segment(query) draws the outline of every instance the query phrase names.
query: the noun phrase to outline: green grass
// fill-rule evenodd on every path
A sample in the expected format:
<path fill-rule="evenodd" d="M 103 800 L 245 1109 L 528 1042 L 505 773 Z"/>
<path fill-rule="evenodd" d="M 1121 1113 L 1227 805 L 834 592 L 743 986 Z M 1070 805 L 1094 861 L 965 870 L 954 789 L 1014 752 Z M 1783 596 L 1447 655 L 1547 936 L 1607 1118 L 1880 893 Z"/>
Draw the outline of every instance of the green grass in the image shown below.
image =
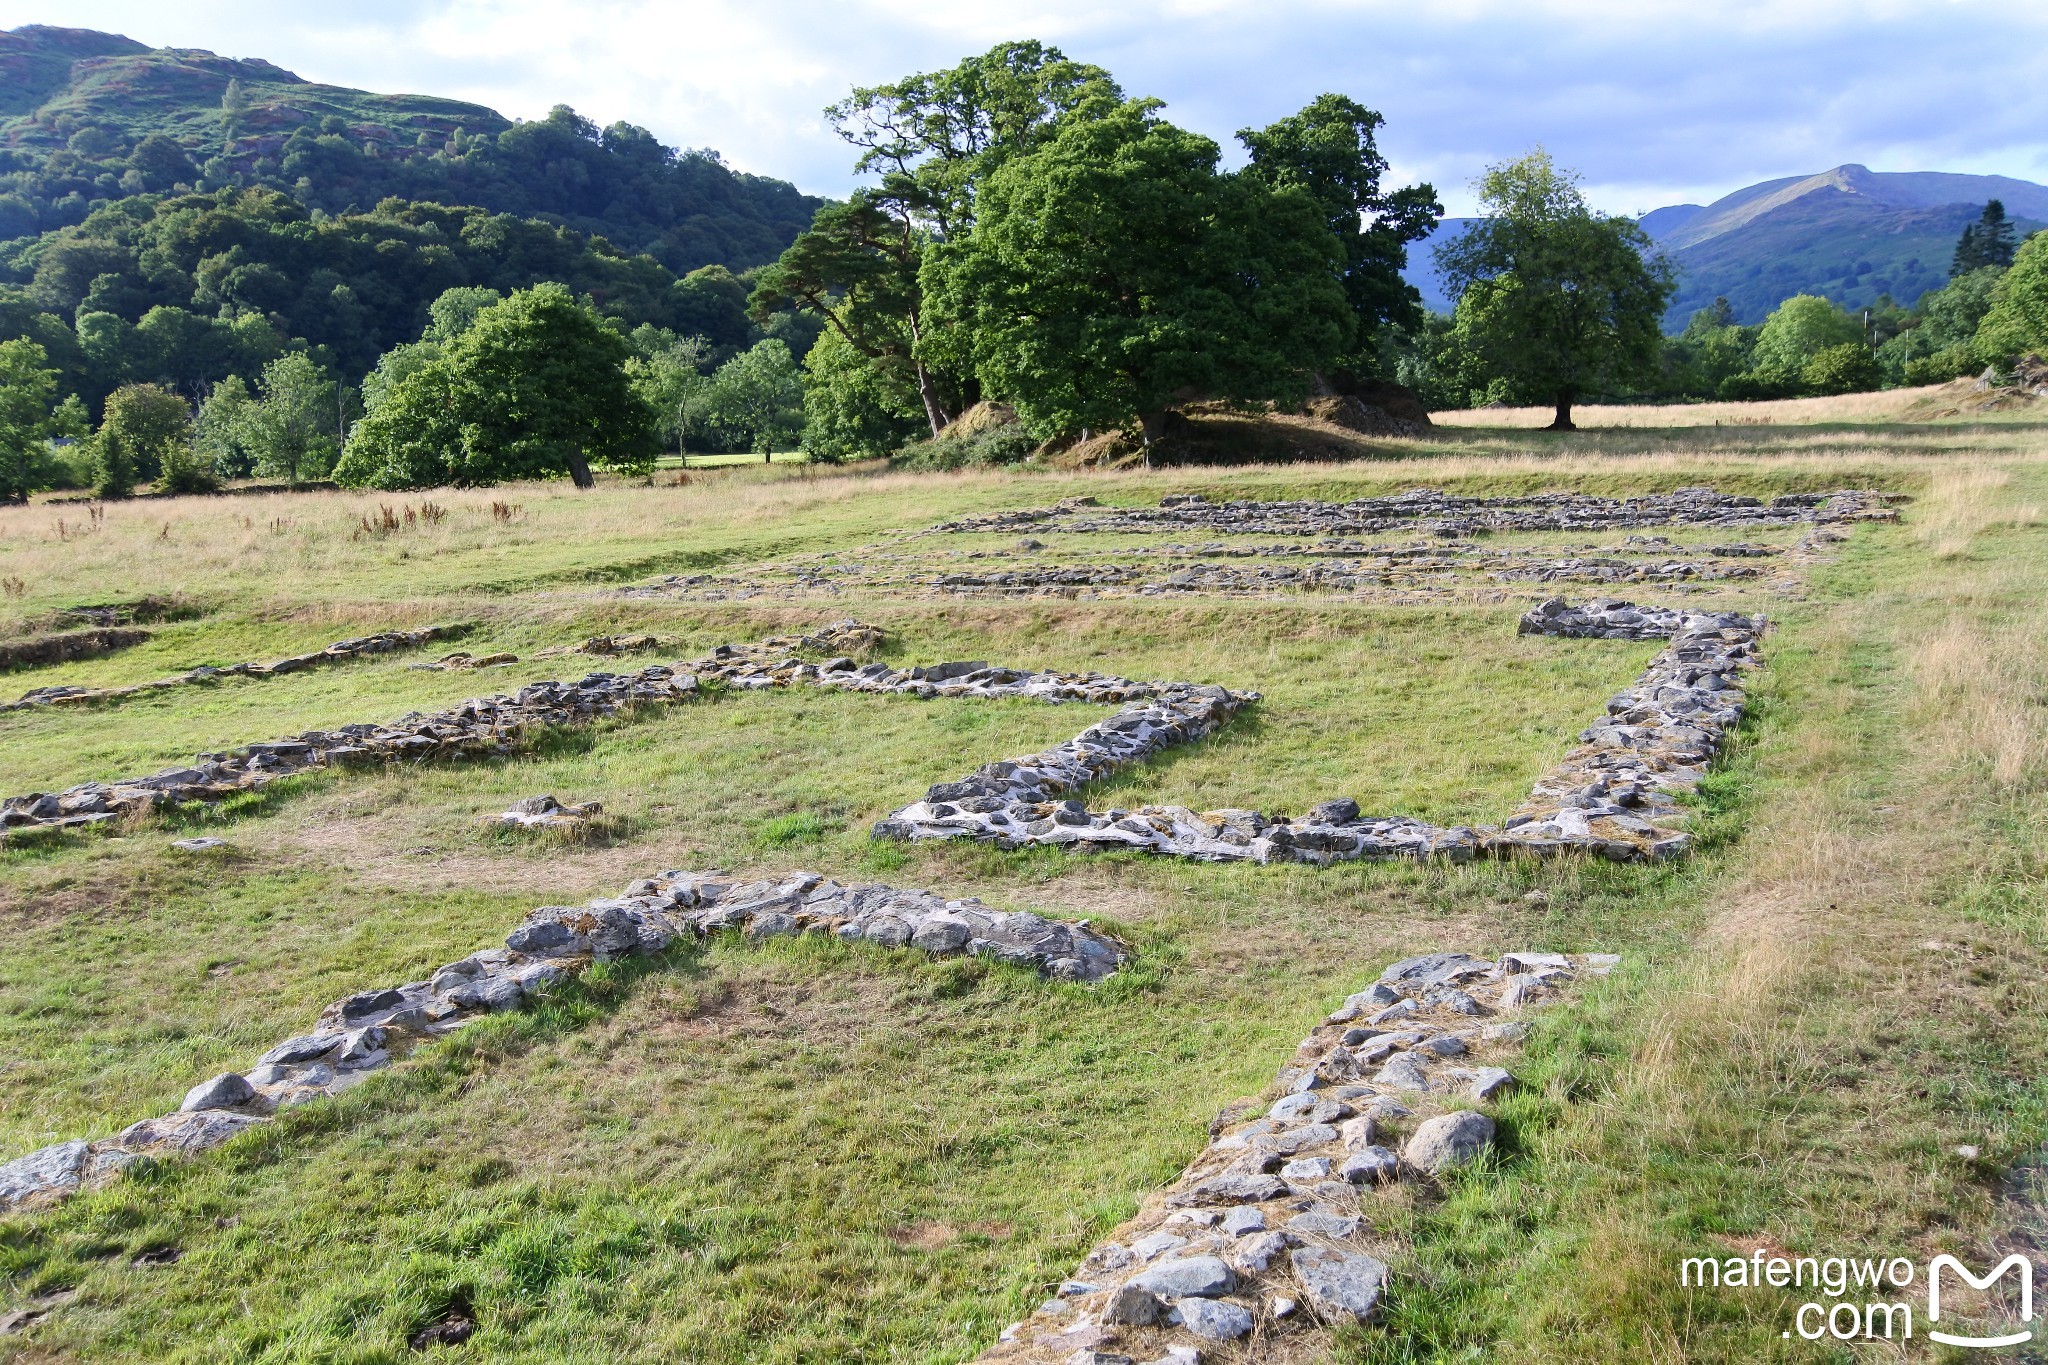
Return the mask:
<path fill-rule="evenodd" d="M 950 517 L 1083 493 L 1134 503 L 1167 491 L 1347 497 L 1429 483 L 1470 491 L 1647 491 L 1705 482 L 1757 494 L 1876 481 L 1915 496 L 1909 526 L 1866 528 L 1779 618 L 1751 723 L 1695 804 L 1702 855 L 1674 865 L 1244 866 L 869 841 L 869 824 L 936 781 L 1076 734 L 1099 708 L 798 693 L 731 693 L 552 736 L 517 760 L 295 779 L 233 808 L 0 850 L 0 1154 L 115 1127 L 175 1105 L 185 1087 L 308 1025 L 322 1004 L 359 987 L 414 978 L 503 934 L 532 904 L 576 902 L 668 866 L 770 876 L 797 866 L 1098 921 L 1135 948 L 1135 965 L 1098 989 L 833 941 L 713 942 L 594 972 L 540 1012 L 492 1019 L 201 1160 L 171 1162 L 48 1213 L 0 1218 L 0 1309 L 55 1288 L 80 1292 L 21 1338 L 30 1359 L 400 1361 L 410 1334 L 458 1304 L 483 1324 L 466 1352 L 487 1360 L 952 1361 L 972 1357 L 1198 1148 L 1219 1105 L 1262 1086 L 1317 1016 L 1390 958 L 1434 949 L 1622 951 L 1626 970 L 1548 1017 L 1523 1058 L 1498 1161 L 1434 1199 L 1389 1203 L 1382 1222 L 1404 1245 L 1388 1325 L 1328 1342 L 1337 1360 L 1758 1359 L 1785 1350 L 1777 1300 L 1680 1296 L 1669 1257 L 1755 1235 L 1847 1254 L 1973 1242 L 1999 1225 L 1996 1168 L 2048 1132 L 2037 1029 L 2041 800 L 2024 759 L 2038 701 L 2041 464 L 1935 435 L 1836 454 L 1604 435 L 1550 465 L 1508 451 L 1411 466 L 1120 476 L 718 472 L 683 488 L 513 489 L 514 522 L 465 507 L 412 541 L 351 539 L 348 495 L 291 494 L 261 516 L 198 501 L 150 510 L 171 538 L 110 518 L 103 542 L 54 541 L 43 509 L 0 510 L 0 570 L 30 583 L 23 613 L 141 587 L 203 595 L 216 610 L 126 654 L 9 681 L 153 677 L 186 657 L 265 657 L 398 623 L 475 620 L 462 649 L 521 653 L 614 629 L 676 636 L 679 654 L 854 614 L 888 627 L 892 662 L 977 658 L 1257 687 L 1265 700 L 1218 735 L 1099 785 L 1091 804 L 1251 805 L 1283 813 L 1344 793 L 1376 812 L 1497 820 L 1655 647 L 1515 636 L 1516 601 L 965 601 L 867 593 L 828 602 L 697 603 L 603 595 L 641 567 L 700 555 L 744 572 L 792 553 L 848 553 Z M 478 675 L 407 670 L 436 648 L 263 682 L 241 680 L 92 711 L 0 717 L 0 791 L 39 789 L 177 762 L 200 750 L 626 664 L 561 658 Z M 605 803 L 607 836 L 581 845 L 503 837 L 474 820 L 536 792 Z M 1974 972 L 1930 979 L 1917 944 L 1931 937 L 1970 943 Z M 168 845 L 202 828 L 230 846 L 195 858 Z M 963 537 L 909 542 L 918 551 L 1008 543 Z M 1986 1144 L 1982 1166 L 1943 1154 L 1961 1140 Z M 137 1269 L 136 1254 L 167 1246 L 181 1259 Z M 1981 488 L 1968 465 L 2013 471 Z M 1717 601 L 1764 603 L 1753 583 Z"/>

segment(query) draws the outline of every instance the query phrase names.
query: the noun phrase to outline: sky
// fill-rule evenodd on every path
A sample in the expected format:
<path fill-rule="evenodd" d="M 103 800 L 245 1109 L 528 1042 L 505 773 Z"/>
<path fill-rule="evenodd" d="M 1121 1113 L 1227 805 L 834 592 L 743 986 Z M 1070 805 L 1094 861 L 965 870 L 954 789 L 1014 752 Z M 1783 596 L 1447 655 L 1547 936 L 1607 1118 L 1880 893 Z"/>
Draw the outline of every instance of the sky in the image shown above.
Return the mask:
<path fill-rule="evenodd" d="M 965 0 L 692 0 L 356 0 L 348 5 L 204 0 L 168 5 L 127 0 L 0 0 L 0 29 L 39 22 L 117 31 L 146 43 L 265 58 L 323 83 L 469 99 L 527 119 L 565 102 L 599 122 L 637 122 L 673 146 L 716 148 L 735 168 L 787 178 L 808 192 L 840 196 L 852 186 L 851 155 L 820 114 L 849 89 L 947 65 L 1007 38 L 1036 37 L 1110 70 L 1129 93 L 1163 98 L 1169 118 L 1233 148 L 1232 133 L 1285 116 L 1325 90 L 1349 94 L 1387 117 L 1380 141 L 1399 183 L 1432 182 L 1453 216 L 1472 210 L 1471 182 L 1485 167 L 1541 144 L 1581 175 L 1594 205 L 1617 214 L 1711 199 L 1754 182 L 1859 162 L 1879 171 L 1948 170 L 2048 181 L 2048 5 L 2035 0 L 1770 0 L 1294 0 L 1286 5 L 1229 0 L 1022 0 L 1004 5 Z"/>

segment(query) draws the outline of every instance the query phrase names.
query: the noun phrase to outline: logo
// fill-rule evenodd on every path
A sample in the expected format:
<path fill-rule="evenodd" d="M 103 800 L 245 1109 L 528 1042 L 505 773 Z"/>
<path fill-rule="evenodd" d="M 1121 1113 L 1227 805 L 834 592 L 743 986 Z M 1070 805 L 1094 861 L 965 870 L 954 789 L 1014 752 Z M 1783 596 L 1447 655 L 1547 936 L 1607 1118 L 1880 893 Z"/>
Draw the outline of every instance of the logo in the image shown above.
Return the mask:
<path fill-rule="evenodd" d="M 1928 1323 L 1938 1322 L 1940 1317 L 1941 1278 L 1944 1267 L 1951 1269 L 1970 1287 L 1979 1290 L 1987 1290 L 2010 1270 L 2017 1270 L 2020 1289 L 2020 1321 L 2033 1323 L 2033 1270 L 2029 1259 L 2019 1254 L 2011 1255 L 1980 1279 L 1953 1256 L 1944 1254 L 1934 1258 L 1928 1268 Z M 1998 1348 L 2026 1343 L 2032 1340 L 2034 1334 L 2031 1328 L 2007 1335 L 1995 1337 L 1963 1337 L 1935 1330 L 1930 1326 L 1928 1336 L 1933 1341 L 1953 1346 L 1971 1348 Z"/>

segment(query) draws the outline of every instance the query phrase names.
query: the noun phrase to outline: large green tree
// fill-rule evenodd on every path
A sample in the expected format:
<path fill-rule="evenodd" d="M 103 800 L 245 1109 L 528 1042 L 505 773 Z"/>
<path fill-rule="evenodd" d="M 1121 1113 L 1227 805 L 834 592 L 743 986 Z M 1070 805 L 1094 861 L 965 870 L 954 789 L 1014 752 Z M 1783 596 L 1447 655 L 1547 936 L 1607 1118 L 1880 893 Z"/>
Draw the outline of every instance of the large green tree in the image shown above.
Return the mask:
<path fill-rule="evenodd" d="M 1991 304 L 1978 331 L 1975 346 L 1983 362 L 2003 365 L 2027 353 L 2048 354 L 2048 232 L 2039 232 L 2023 243 L 2015 254 L 2011 268 L 2000 277 L 1993 288 Z"/>
<path fill-rule="evenodd" d="M 1753 364 L 1758 372 L 1766 374 L 1797 374 L 1812 359 L 1824 350 L 1863 341 L 1860 322 L 1831 301 L 1815 295 L 1799 294 L 1784 300 L 1766 319 L 1759 330 L 1753 350 Z"/>
<path fill-rule="evenodd" d="M 2017 241 L 2015 225 L 2007 218 L 2002 200 L 1992 199 L 1986 203 L 1978 221 L 1965 227 L 1952 256 L 1951 279 L 1988 267 L 2006 267 L 2013 263 Z"/>
<path fill-rule="evenodd" d="M 802 430 L 804 418 L 804 393 L 800 371 L 786 345 L 771 337 L 721 365 L 712 377 L 703 401 L 704 417 L 727 448 L 761 453 L 771 461 L 774 450 L 793 448 Z"/>
<path fill-rule="evenodd" d="M 1352 350 L 1361 355 L 1373 351 L 1378 330 L 1391 324 L 1413 331 L 1423 322 L 1419 292 L 1402 277 L 1409 244 L 1428 236 L 1444 212 L 1431 185 L 1424 184 L 1388 191 L 1381 184 L 1389 166 L 1375 144 L 1383 116 L 1347 97 L 1327 92 L 1299 112 L 1261 129 L 1243 129 L 1237 136 L 1250 153 L 1249 174 L 1274 188 L 1301 188 L 1322 208 L 1326 226 L 1340 246 L 1342 280 L 1359 329 Z"/>
<path fill-rule="evenodd" d="M 1589 207 L 1574 177 L 1540 148 L 1521 159 L 1491 167 L 1477 183 L 1483 216 L 1456 240 L 1437 249 L 1436 263 L 1457 300 L 1454 319 L 1459 346 L 1487 381 L 1524 401 L 1554 403 L 1553 430 L 1573 430 L 1572 406 L 1582 395 L 1654 379 L 1661 354 L 1661 317 L 1675 285 L 1672 269 L 1632 220 L 1599 214 Z"/>
<path fill-rule="evenodd" d="M 49 443 L 53 437 L 83 435 L 83 410 L 74 399 L 64 406 L 57 403 L 58 372 L 48 366 L 45 349 L 30 340 L 17 339 L 0 342 L 0 500 L 26 503 L 30 494 L 47 485 Z"/>
<path fill-rule="evenodd" d="M 293 353 L 280 358 L 264 368 L 260 382 L 261 398 L 241 410 L 238 434 L 242 445 L 253 459 L 255 472 L 268 477 L 279 477 L 294 485 L 309 477 L 323 476 L 332 468 L 339 449 L 336 384 L 304 353 Z"/>
<path fill-rule="evenodd" d="M 335 476 L 345 484 L 395 488 L 446 484 L 481 485 L 512 479 L 569 475 L 579 488 L 593 486 L 593 463 L 631 470 L 647 469 L 657 447 L 657 416 L 630 381 L 624 366 L 631 353 L 628 343 L 560 285 L 542 284 L 488 308 L 436 358 L 398 381 L 383 402 L 357 424 Z"/>
<path fill-rule="evenodd" d="M 930 306 L 965 338 L 983 388 L 1014 403 L 1025 424 L 1043 436 L 1138 426 L 1149 454 L 1170 407 L 1199 398 L 1253 400 L 1302 394 L 1311 371 L 1338 358 L 1355 335 L 1337 239 L 1327 230 L 1324 207 L 1300 186 L 1275 187 L 1261 176 L 1219 173 L 1217 144 L 1157 118 L 1155 101 L 1133 101 L 1064 121 L 1042 146 L 1004 162 L 979 188 L 975 230 L 931 247 L 921 276 Z"/>
<path fill-rule="evenodd" d="M 108 397 L 100 427 L 93 437 L 96 489 L 100 496 L 110 498 L 128 497 L 137 483 L 160 479 L 167 468 L 178 469 L 182 451 L 191 444 L 192 410 L 181 396 L 154 384 L 132 384 L 121 387 Z"/>
<path fill-rule="evenodd" d="M 843 138 L 860 150 L 855 172 L 877 178 L 844 203 L 826 206 L 776 263 L 760 272 L 751 305 L 757 319 L 791 306 L 817 313 L 850 347 L 884 371 L 899 372 L 915 389 L 933 435 L 940 431 L 973 395 L 964 348 L 930 336 L 921 277 L 922 260 L 932 242 L 968 236 L 975 227 L 979 189 L 999 165 L 1044 143 L 1067 115 L 1085 106 L 1114 107 L 1121 93 L 1106 72 L 1037 42 L 1005 42 L 952 68 L 856 91 L 825 112 Z"/>

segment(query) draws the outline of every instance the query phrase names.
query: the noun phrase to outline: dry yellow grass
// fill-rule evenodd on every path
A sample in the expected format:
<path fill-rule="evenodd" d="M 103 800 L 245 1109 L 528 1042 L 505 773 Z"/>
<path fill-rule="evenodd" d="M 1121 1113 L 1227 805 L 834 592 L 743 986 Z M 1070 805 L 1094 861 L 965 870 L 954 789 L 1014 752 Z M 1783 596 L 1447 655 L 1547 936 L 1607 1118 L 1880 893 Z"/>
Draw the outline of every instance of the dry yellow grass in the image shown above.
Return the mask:
<path fill-rule="evenodd" d="M 1899 421 L 1916 403 L 1944 390 L 1945 384 L 1867 393 L 1761 402 L 1714 402 L 1656 405 L 1587 405 L 1573 408 L 1574 421 L 1581 427 L 1679 428 L 1703 426 L 1791 426 L 1824 423 L 1855 423 Z M 1543 428 L 1554 419 L 1554 407 L 1542 406 L 1454 410 L 1432 413 L 1432 420 L 1441 426 Z"/>

